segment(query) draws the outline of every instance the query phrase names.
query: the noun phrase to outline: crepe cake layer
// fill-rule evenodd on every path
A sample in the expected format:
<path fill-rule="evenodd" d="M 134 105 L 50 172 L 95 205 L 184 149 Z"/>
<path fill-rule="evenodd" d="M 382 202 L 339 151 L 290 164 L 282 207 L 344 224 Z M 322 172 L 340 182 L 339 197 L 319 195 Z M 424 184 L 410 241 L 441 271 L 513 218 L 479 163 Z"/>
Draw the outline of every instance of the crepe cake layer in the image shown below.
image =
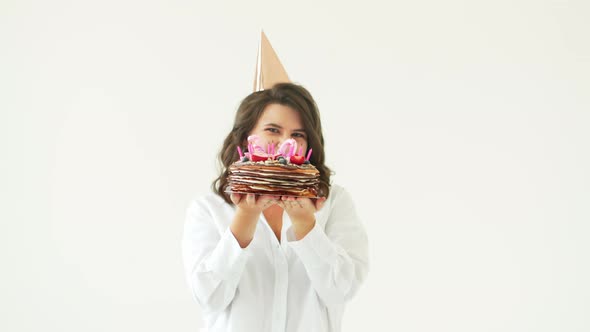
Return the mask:
<path fill-rule="evenodd" d="M 280 195 L 288 195 L 308 197 L 316 197 L 319 183 L 319 171 L 311 164 L 298 165 L 290 164 L 284 165 L 276 161 L 253 162 L 236 162 L 230 166 L 228 179 L 229 189 L 234 192 L 255 193 L 259 194 Z"/>

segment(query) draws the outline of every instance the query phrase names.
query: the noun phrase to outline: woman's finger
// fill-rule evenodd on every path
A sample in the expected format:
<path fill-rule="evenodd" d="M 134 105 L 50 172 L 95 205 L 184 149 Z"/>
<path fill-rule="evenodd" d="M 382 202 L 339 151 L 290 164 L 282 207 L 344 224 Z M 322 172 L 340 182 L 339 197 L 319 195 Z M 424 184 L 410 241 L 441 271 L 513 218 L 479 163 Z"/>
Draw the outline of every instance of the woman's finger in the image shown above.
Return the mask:
<path fill-rule="evenodd" d="M 281 205 L 283 208 L 284 209 L 290 209 L 292 206 L 290 202 L 290 197 L 288 196 L 282 196 L 281 199 Z"/>
<path fill-rule="evenodd" d="M 256 203 L 256 198 L 255 194 L 247 194 L 246 201 L 249 204 L 247 205 L 254 206 Z"/>
<path fill-rule="evenodd" d="M 260 199 L 265 201 L 269 201 L 274 202 L 277 200 L 277 196 L 268 195 L 264 195 L 259 198 Z"/>
<path fill-rule="evenodd" d="M 326 200 L 325 196 L 320 198 L 318 198 L 315 203 L 316 211 L 318 211 L 322 209 Z"/>
<path fill-rule="evenodd" d="M 260 197 L 259 196 L 257 204 L 260 205 L 261 205 L 262 209 L 265 209 L 270 206 L 274 204 L 276 201 L 273 196 L 267 195 L 265 195 Z"/>
<path fill-rule="evenodd" d="M 242 196 L 241 194 L 233 193 L 230 196 L 230 200 L 236 205 L 238 205 L 242 198 Z"/>

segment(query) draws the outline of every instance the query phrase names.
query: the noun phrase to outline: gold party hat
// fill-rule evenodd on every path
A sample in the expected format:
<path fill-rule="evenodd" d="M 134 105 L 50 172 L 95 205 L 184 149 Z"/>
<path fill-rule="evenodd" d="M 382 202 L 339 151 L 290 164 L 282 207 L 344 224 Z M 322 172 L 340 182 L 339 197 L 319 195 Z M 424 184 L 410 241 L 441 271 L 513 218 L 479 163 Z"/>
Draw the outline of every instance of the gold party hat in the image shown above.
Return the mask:
<path fill-rule="evenodd" d="M 271 88 L 278 83 L 291 82 L 284 68 L 264 32 L 261 30 L 261 37 L 258 51 L 253 91 L 255 92 Z"/>

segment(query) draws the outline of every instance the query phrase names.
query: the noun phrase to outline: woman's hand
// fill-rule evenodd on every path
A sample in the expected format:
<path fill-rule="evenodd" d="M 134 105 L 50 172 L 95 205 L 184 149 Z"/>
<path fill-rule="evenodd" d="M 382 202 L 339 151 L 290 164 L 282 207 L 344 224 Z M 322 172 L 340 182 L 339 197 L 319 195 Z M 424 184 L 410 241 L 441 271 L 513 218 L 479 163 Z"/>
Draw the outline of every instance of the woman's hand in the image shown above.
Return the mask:
<path fill-rule="evenodd" d="M 261 212 L 272 205 L 279 203 L 280 196 L 271 196 L 265 195 L 256 197 L 254 194 L 231 194 L 230 199 L 236 206 L 236 213 L 232 222 L 230 229 L 236 239 L 242 248 L 247 247 L 253 238 L 257 223 Z"/>
<path fill-rule="evenodd" d="M 289 216 L 292 222 L 294 228 L 296 239 L 299 240 L 309 233 L 315 224 L 315 218 L 314 213 L 320 210 L 323 206 L 326 200 L 324 197 L 312 200 L 312 199 L 304 197 L 299 197 L 283 196 L 277 205 L 280 205 Z"/>
<path fill-rule="evenodd" d="M 257 219 L 260 213 L 267 208 L 279 202 L 281 196 L 262 195 L 257 197 L 255 194 L 238 194 L 232 193 L 230 197 L 231 201 L 235 204 L 239 213 L 254 215 L 257 215 Z"/>

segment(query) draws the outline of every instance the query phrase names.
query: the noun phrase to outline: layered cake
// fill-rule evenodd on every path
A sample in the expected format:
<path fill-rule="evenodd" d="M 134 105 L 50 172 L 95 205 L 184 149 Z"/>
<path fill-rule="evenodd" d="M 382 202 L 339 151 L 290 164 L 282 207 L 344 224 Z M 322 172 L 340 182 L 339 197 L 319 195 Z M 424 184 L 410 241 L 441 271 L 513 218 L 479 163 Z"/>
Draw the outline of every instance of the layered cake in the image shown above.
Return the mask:
<path fill-rule="evenodd" d="M 243 154 L 239 148 L 240 159 L 229 166 L 228 185 L 225 191 L 239 193 L 248 193 L 308 197 L 317 197 L 319 184 L 319 170 L 308 161 L 312 150 L 307 153 L 307 158 L 303 158 L 301 150 L 295 155 L 296 147 L 292 141 L 288 141 L 286 148 L 284 143 L 276 154 L 272 145 L 265 150 L 249 144 L 247 153 Z"/>

